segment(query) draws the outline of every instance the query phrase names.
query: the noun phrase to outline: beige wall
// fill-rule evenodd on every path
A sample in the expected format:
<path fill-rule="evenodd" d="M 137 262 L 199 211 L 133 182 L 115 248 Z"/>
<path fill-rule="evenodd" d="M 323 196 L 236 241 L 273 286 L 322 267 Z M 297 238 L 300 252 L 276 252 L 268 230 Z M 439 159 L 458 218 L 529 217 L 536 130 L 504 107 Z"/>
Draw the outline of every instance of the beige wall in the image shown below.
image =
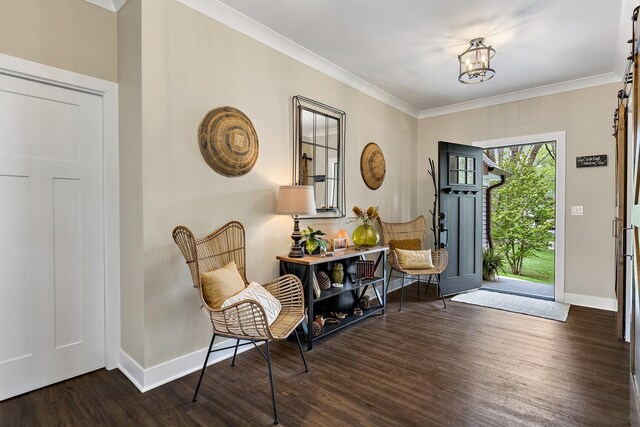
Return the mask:
<path fill-rule="evenodd" d="M 140 0 L 130 0 L 118 13 L 118 48 L 120 159 L 119 163 L 120 179 L 120 211 L 121 299 L 121 348 L 137 361 L 144 360 L 144 259 L 143 236 L 142 186 L 142 80 L 141 25 L 142 9 Z"/>
<path fill-rule="evenodd" d="M 83 74 L 115 82 L 117 78 L 116 14 L 82 0 L 0 0 L 0 53 L 10 55 Z"/>
<path fill-rule="evenodd" d="M 433 202 L 431 187 L 427 173 L 428 157 L 437 158 L 437 142 L 441 140 L 469 144 L 475 141 L 514 137 L 560 131 L 566 131 L 566 211 L 565 292 L 614 299 L 614 241 L 611 235 L 611 222 L 614 217 L 615 194 L 614 189 L 614 177 L 615 141 L 611 135 L 613 114 L 620 84 L 612 84 L 541 97 L 479 109 L 419 120 L 417 149 L 418 175 L 418 212 L 426 212 Z M 609 154 L 609 165 L 605 167 L 578 169 L 574 166 L 576 155 Z M 571 205 L 584 205 L 584 216 L 570 216 Z"/>
<path fill-rule="evenodd" d="M 144 334 L 144 358 L 134 349 L 136 360 L 146 368 L 205 347 L 210 339 L 211 326 L 200 310 L 185 263 L 170 234 L 177 224 L 188 225 L 197 235 L 207 233 L 233 219 L 243 221 L 248 235 L 248 278 L 263 282 L 277 276 L 279 270 L 274 256 L 288 252 L 292 227 L 292 218 L 274 215 L 278 185 L 290 184 L 292 167 L 291 96 L 300 94 L 329 104 L 347 112 L 346 166 L 347 206 L 379 205 L 383 216 L 392 220 L 410 219 L 415 213 L 415 145 L 417 137 L 417 120 L 312 69 L 173 0 L 142 0 L 142 79 L 142 139 L 136 140 L 136 128 L 129 123 L 130 138 L 121 141 L 121 146 L 132 144 L 138 148 L 128 147 L 133 158 L 123 160 L 123 193 L 123 237 L 129 213 L 139 214 L 134 194 L 138 192 L 143 202 L 144 248 L 138 248 L 135 235 L 131 248 L 123 240 L 123 305 L 128 303 L 124 294 L 135 286 L 134 299 L 141 288 L 137 269 L 127 267 L 125 257 L 144 258 L 144 303 L 139 312 L 144 314 L 144 331 L 131 332 L 130 338 Z M 253 122 L 260 140 L 260 156 L 253 170 L 242 177 L 226 178 L 212 171 L 201 157 L 197 142 L 197 129 L 201 120 L 210 109 L 226 105 L 240 108 Z M 362 149 L 370 140 L 379 143 L 387 159 L 387 175 L 382 187 L 376 191 L 369 190 L 360 178 L 359 157 Z M 346 225 L 346 219 L 303 222 L 331 233 L 343 227 L 352 230 L 356 224 Z M 123 344 L 129 332 L 123 309 Z M 140 177 L 133 163 L 137 163 L 143 172 Z M 127 77 L 121 75 L 121 92 Z M 134 328 L 138 328 L 139 318 L 134 318 Z M 128 54 L 120 51 L 121 60 Z M 121 111 L 121 120 L 128 113 Z"/>

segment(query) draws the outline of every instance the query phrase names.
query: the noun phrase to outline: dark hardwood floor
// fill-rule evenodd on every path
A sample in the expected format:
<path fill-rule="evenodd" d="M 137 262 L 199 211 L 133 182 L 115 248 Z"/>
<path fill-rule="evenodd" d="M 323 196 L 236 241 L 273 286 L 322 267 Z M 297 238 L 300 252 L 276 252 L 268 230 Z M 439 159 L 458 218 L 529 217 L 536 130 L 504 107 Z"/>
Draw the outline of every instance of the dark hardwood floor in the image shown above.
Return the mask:
<path fill-rule="evenodd" d="M 353 327 L 320 340 L 311 352 L 306 353 L 311 372 L 306 375 L 294 342 L 275 342 L 272 347 L 280 421 L 284 426 L 368 426 L 421 425 L 480 426 L 484 425 L 613 426 L 629 425 L 628 345 L 616 340 L 613 313 L 572 306 L 567 323 L 559 322 L 448 301 L 446 310 L 433 293 L 418 300 L 413 286 L 405 289 L 405 304 L 401 313 L 397 312 L 397 299 L 390 294 L 388 315 L 365 320 Z M 271 425 L 272 415 L 266 364 L 256 350 L 238 355 L 235 368 L 226 360 L 207 369 L 197 404 L 190 403 L 198 373 L 192 374 L 142 394 L 117 370 L 101 370 L 0 403 L 0 426 L 97 425 L 210 425 Z"/>

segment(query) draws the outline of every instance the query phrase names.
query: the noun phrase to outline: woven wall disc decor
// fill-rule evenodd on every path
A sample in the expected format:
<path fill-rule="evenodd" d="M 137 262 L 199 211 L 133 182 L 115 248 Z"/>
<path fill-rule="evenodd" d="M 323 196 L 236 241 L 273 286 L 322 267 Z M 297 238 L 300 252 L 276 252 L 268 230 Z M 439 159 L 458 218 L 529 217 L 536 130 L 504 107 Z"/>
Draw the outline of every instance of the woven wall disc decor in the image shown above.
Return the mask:
<path fill-rule="evenodd" d="M 236 177 L 248 173 L 256 163 L 259 151 L 258 137 L 251 121 L 246 115 L 236 108 L 227 106 L 211 110 L 204 118 L 199 126 L 198 137 L 201 154 L 209 166 L 219 174 L 229 177 Z"/>
<path fill-rule="evenodd" d="M 372 142 L 366 145 L 361 155 L 360 163 L 361 175 L 367 187 L 374 190 L 379 188 L 382 184 L 384 180 L 386 172 L 386 165 L 383 153 L 378 145 Z"/>

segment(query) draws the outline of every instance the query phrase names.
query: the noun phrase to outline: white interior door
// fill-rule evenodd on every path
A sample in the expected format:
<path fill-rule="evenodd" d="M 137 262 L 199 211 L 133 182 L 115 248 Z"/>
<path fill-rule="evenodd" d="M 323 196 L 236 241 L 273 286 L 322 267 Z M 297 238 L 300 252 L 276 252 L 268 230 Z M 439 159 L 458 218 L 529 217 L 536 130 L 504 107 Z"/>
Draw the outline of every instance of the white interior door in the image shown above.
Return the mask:
<path fill-rule="evenodd" d="M 0 74 L 0 400 L 100 368 L 105 366 L 104 273 L 103 210 L 102 106 L 101 97 Z"/>

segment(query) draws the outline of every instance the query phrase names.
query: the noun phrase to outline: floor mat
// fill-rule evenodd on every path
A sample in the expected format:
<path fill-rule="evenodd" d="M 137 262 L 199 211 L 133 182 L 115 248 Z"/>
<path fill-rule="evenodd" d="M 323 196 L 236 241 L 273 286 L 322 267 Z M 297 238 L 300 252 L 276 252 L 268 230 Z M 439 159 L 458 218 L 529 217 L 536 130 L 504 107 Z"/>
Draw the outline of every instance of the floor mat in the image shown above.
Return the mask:
<path fill-rule="evenodd" d="M 568 316 L 570 305 L 551 301 L 488 291 L 478 290 L 454 296 L 451 301 L 487 307 L 534 316 L 565 322 Z"/>

